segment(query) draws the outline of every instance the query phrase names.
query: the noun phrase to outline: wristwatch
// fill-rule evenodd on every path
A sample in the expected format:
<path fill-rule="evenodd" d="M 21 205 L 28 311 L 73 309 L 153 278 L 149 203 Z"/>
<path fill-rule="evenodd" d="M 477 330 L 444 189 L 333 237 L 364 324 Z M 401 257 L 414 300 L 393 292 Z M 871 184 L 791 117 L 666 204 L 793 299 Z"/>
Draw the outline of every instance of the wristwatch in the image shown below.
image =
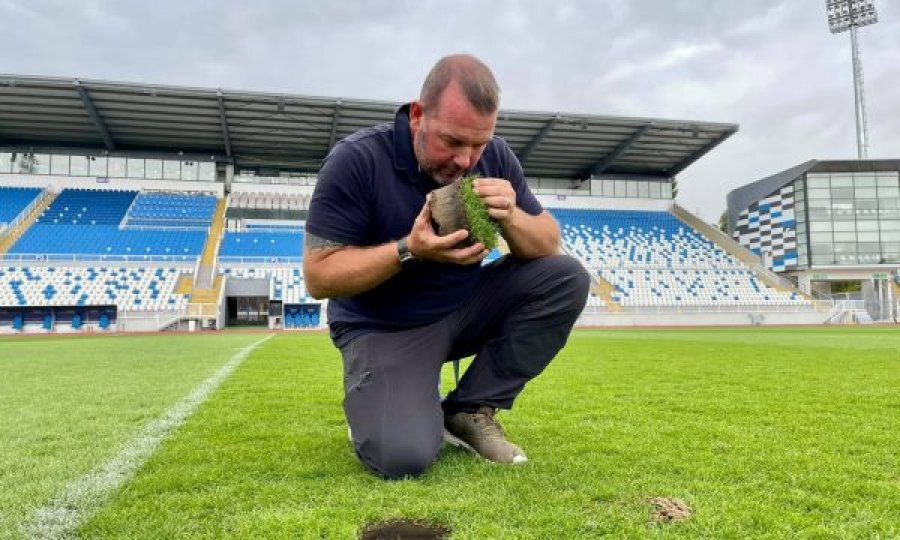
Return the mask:
<path fill-rule="evenodd" d="M 417 260 L 417 258 L 409 249 L 407 245 L 407 238 L 405 237 L 397 241 L 397 248 L 398 256 L 401 267 L 407 267 L 413 262 Z"/>

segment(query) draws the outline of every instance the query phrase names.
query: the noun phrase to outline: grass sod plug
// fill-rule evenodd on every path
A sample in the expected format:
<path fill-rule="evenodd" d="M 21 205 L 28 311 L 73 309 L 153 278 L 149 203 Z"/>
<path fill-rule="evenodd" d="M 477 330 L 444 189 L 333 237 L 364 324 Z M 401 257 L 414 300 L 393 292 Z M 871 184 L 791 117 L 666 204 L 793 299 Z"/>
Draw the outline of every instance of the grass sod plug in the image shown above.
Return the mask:
<path fill-rule="evenodd" d="M 499 231 L 499 227 L 496 221 L 490 217 L 487 206 L 474 190 L 474 181 L 478 177 L 475 175 L 466 175 L 461 180 L 461 194 L 469 227 L 470 235 L 477 242 L 481 242 L 489 251 L 497 247 Z"/>
<path fill-rule="evenodd" d="M 471 234 L 457 247 L 465 247 L 470 246 L 477 242 L 481 242 L 489 251 L 498 246 L 499 225 L 490 217 L 486 204 L 474 191 L 473 183 L 477 176 L 472 174 L 464 176 L 451 184 L 433 191 L 430 203 L 430 207 L 433 219 L 437 225 L 437 233 L 443 236 L 460 229 L 466 229 Z"/>

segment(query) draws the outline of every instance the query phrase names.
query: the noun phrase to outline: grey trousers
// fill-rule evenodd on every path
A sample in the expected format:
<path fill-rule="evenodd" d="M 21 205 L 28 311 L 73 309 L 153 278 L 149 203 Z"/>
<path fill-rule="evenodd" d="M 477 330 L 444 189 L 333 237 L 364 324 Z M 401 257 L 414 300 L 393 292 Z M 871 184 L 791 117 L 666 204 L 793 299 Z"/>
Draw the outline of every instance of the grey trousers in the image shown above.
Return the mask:
<path fill-rule="evenodd" d="M 344 410 L 352 432 L 353 446 L 361 462 L 374 473 L 385 478 L 398 478 L 422 474 L 436 458 L 441 448 L 444 414 L 474 410 L 482 404 L 508 410 L 528 381 L 540 374 L 563 346 L 586 301 L 590 280 L 588 274 L 578 261 L 568 256 L 559 255 L 526 261 L 504 257 L 485 267 L 475 292 L 457 311 L 430 325 L 397 332 L 363 334 L 341 348 L 344 366 Z M 475 358 L 453 391 L 441 402 L 437 383 L 443 363 L 475 354 Z"/>

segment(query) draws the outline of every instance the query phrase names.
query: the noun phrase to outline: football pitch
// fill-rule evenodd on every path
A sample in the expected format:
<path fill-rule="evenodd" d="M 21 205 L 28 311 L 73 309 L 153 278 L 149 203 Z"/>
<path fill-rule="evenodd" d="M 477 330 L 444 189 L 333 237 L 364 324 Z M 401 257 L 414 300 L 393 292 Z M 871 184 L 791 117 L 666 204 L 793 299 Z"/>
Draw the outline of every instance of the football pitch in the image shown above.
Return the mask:
<path fill-rule="evenodd" d="M 652 330 L 579 330 L 543 375 L 527 387 L 513 410 L 499 415 L 510 438 L 527 450 L 529 462 L 520 466 L 495 465 L 448 447 L 422 478 L 387 483 L 366 473 L 351 453 L 341 406 L 341 361 L 325 333 L 234 333 L 91 337 L 0 337 L 0 538 L 59 537 L 104 538 L 357 538 L 368 524 L 407 518 L 451 530 L 451 538 L 796 538 L 895 538 L 900 534 L 900 332 L 895 328 L 829 328 Z M 690 507 L 683 520 L 655 519 L 652 498 L 675 497 Z M 453 386 L 449 364 L 441 387 Z"/>

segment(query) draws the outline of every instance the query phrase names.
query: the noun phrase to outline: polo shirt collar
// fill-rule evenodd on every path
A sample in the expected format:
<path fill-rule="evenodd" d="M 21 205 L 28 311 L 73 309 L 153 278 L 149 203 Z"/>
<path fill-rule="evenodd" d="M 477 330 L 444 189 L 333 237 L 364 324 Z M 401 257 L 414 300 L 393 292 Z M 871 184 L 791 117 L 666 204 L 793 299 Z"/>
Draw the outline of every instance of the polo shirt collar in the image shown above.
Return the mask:
<path fill-rule="evenodd" d="M 414 181 L 418 181 L 420 175 L 418 163 L 415 156 L 412 143 L 412 136 L 410 127 L 409 116 L 410 103 L 407 103 L 400 107 L 395 115 L 394 128 L 394 165 L 396 169 L 406 171 L 410 180 Z"/>

